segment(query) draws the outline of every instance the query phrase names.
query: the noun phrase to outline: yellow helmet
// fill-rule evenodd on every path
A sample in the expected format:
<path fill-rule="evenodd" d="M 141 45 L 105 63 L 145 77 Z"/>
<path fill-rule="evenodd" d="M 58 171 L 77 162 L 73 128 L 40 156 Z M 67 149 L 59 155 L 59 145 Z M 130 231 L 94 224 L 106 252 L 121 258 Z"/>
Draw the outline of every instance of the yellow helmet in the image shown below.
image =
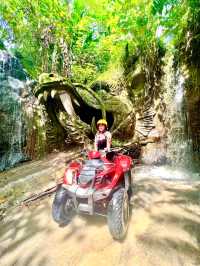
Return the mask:
<path fill-rule="evenodd" d="M 100 119 L 99 121 L 98 119 L 97 126 L 101 124 L 105 125 L 107 128 L 108 124 L 107 121 L 104 119 Z"/>

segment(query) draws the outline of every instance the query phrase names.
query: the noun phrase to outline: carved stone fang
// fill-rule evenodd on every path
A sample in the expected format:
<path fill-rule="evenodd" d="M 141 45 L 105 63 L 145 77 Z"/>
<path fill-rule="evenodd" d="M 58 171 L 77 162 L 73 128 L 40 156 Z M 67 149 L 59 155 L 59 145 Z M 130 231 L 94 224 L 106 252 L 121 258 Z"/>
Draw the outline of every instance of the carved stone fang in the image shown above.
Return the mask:
<path fill-rule="evenodd" d="M 53 89 L 52 91 L 51 89 L 51 97 L 54 98 L 57 93 L 57 90 Z"/>
<path fill-rule="evenodd" d="M 48 95 L 48 91 L 44 91 L 43 96 L 45 101 L 47 101 Z"/>
<path fill-rule="evenodd" d="M 41 93 L 38 95 L 38 99 L 40 103 L 41 102 L 43 98 L 43 93 Z"/>
<path fill-rule="evenodd" d="M 59 95 L 60 97 L 60 99 L 65 109 L 68 114 L 68 115 L 73 116 L 75 116 L 75 112 L 73 107 L 70 95 L 67 93 L 63 93 Z"/>

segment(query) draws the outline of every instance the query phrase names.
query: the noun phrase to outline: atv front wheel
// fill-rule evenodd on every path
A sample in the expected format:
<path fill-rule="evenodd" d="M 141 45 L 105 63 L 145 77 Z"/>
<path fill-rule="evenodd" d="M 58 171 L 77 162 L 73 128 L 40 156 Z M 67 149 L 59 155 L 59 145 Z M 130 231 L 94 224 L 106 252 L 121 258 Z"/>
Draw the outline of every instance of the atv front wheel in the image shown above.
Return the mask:
<path fill-rule="evenodd" d="M 58 223 L 60 225 L 65 225 L 69 223 L 71 221 L 75 214 L 75 211 L 72 199 L 68 196 L 66 191 L 64 188 L 60 187 L 59 187 L 56 192 L 56 193 L 52 206 L 52 214 L 54 221 Z"/>
<path fill-rule="evenodd" d="M 127 193 L 125 189 L 123 188 L 120 189 L 114 193 L 112 198 L 108 205 L 108 215 L 107 217 L 108 221 L 108 225 L 110 232 L 114 239 L 120 240 L 121 239 L 125 236 L 128 226 L 129 218 L 129 198 Z"/>

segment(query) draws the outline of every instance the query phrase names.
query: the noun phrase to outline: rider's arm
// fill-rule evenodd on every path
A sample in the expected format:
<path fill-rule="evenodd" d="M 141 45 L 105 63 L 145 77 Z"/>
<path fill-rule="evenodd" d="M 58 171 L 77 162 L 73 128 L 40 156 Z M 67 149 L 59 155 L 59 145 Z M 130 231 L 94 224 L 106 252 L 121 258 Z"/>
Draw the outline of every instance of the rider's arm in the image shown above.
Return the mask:
<path fill-rule="evenodd" d="M 94 150 L 97 151 L 98 149 L 98 145 L 97 134 L 95 135 L 94 144 Z"/>
<path fill-rule="evenodd" d="M 107 144 L 107 148 L 106 146 L 108 152 L 109 151 L 110 151 L 112 141 L 112 137 L 110 132 L 108 130 L 106 133 Z"/>

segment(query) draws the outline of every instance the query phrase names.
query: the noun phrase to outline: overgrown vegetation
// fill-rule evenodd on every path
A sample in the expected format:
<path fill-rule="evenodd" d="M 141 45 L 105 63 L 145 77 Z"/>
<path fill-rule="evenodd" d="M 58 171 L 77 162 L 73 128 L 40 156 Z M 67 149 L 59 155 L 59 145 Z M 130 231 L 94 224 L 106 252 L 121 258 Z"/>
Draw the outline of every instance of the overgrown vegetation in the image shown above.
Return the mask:
<path fill-rule="evenodd" d="M 122 58 L 127 58 L 127 55 L 133 55 L 138 54 L 142 56 L 142 61 L 144 65 L 152 64 L 156 54 L 162 53 L 164 45 L 171 43 L 176 44 L 180 43 L 180 38 L 184 42 L 189 30 L 194 28 L 198 29 L 196 22 L 199 17 L 199 4 L 197 0 L 155 0 L 151 1 L 143 0 L 128 1 L 117 0 L 113 1 L 101 0 L 97 2 L 89 0 L 85 1 L 81 0 L 68 1 L 54 0 L 31 1 L 9 0 L 4 1 L 0 4 L 1 12 L 1 38 L 8 43 L 15 43 L 14 49 L 17 56 L 21 58 L 24 66 L 33 78 L 37 78 L 40 73 L 46 71 L 52 71 L 72 77 L 74 80 L 87 83 L 95 79 L 98 75 L 111 67 L 111 66 L 121 64 Z M 199 39 L 197 31 L 194 40 Z"/>

